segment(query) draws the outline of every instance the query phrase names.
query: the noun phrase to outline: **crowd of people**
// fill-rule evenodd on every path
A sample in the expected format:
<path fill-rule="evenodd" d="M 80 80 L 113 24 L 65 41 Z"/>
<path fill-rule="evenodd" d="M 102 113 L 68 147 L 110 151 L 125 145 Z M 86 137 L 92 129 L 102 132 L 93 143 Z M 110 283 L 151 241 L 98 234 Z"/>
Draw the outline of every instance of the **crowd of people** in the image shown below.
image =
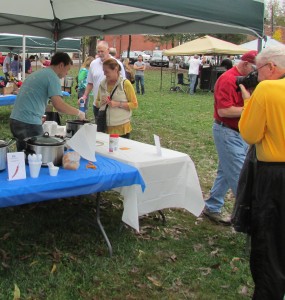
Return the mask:
<path fill-rule="evenodd" d="M 32 73 L 32 62 L 36 61 L 36 57 L 35 55 L 31 55 L 29 56 L 25 59 L 24 64 L 22 57 L 16 54 L 14 56 L 10 51 L 6 56 L 3 62 L 3 71 L 5 78 L 6 81 L 10 81 L 9 80 L 11 76 L 17 78 L 19 74 L 23 71 L 23 63 L 25 67 L 25 75 L 27 76 Z M 46 58 L 42 57 L 39 60 L 43 68 L 46 66 Z"/>
<path fill-rule="evenodd" d="M 242 169 L 246 171 L 245 159 L 248 154 L 248 147 L 254 145 L 256 152 L 256 163 L 254 175 L 251 179 L 250 209 L 251 244 L 250 267 L 255 286 L 253 299 L 283 299 L 285 294 L 285 234 L 283 228 L 285 224 L 285 194 L 284 190 L 285 182 L 285 109 L 285 46 L 267 47 L 259 53 L 255 51 L 249 51 L 242 56 L 240 62 L 234 66 L 227 63 L 227 70 L 217 80 L 214 90 L 214 109 L 213 136 L 218 156 L 218 165 L 217 174 L 209 196 L 205 201 L 204 216 L 217 224 L 231 226 L 231 219 L 222 213 L 226 193 L 231 190 L 235 198 L 239 198 L 241 184 L 239 180 Z M 79 71 L 78 78 L 78 101 L 83 100 L 87 110 L 89 95 L 93 92 L 93 113 L 97 121 L 102 112 L 106 112 L 106 133 L 116 134 L 129 139 L 132 128 L 131 123 L 132 110 L 138 107 L 137 94 L 145 94 L 144 73 L 146 66 L 140 55 L 132 70 L 127 60 L 123 63 L 110 54 L 110 50 L 107 42 L 101 40 L 97 45 L 97 57 L 87 57 Z M 42 119 L 48 99 L 59 112 L 77 116 L 83 120 L 86 114 L 62 101 L 60 79 L 66 76 L 72 65 L 72 61 L 66 53 L 55 53 L 49 66 L 28 76 L 21 88 L 11 114 L 10 121 L 11 132 L 17 140 L 17 147 L 19 151 L 23 149 L 23 141 L 27 136 L 43 134 Z M 189 74 L 190 80 L 190 94 L 194 94 L 194 90 L 199 68 L 203 62 L 197 55 L 190 60 Z M 244 82 L 237 83 L 237 76 L 246 76 L 254 73 L 258 77 L 259 85 L 251 87 Z M 135 81 L 136 92 L 132 85 Z"/>

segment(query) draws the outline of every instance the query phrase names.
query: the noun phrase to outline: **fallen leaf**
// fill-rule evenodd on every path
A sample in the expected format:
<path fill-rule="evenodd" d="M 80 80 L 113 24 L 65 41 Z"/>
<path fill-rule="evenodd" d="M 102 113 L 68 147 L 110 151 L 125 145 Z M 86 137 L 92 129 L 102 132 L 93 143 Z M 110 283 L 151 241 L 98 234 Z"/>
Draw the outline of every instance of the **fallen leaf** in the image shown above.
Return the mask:
<path fill-rule="evenodd" d="M 170 258 L 174 263 L 177 259 L 177 256 L 174 254 L 170 256 Z"/>
<path fill-rule="evenodd" d="M 27 255 L 19 257 L 20 260 L 25 260 L 31 257 L 33 255 Z"/>
<path fill-rule="evenodd" d="M 20 290 L 18 286 L 16 285 L 18 284 L 14 284 L 14 296 L 13 300 L 20 300 L 20 296 L 21 298 L 20 294 Z"/>
<path fill-rule="evenodd" d="M 32 266 L 38 263 L 38 261 L 34 261 L 30 263 L 30 266 Z"/>
<path fill-rule="evenodd" d="M 162 285 L 162 283 L 160 281 L 153 277 L 149 276 L 147 278 L 156 286 L 161 287 Z"/>
<path fill-rule="evenodd" d="M 226 289 L 227 289 L 231 286 L 229 285 L 224 285 L 222 286 L 221 287 L 221 288 Z"/>
<path fill-rule="evenodd" d="M 53 266 L 50 273 L 52 274 L 56 272 L 57 266 L 56 268 L 56 264 L 53 264 Z"/>
<path fill-rule="evenodd" d="M 5 233 L 0 239 L 1 240 L 6 240 L 10 237 L 11 233 Z"/>
<path fill-rule="evenodd" d="M 1 263 L 3 267 L 7 269 L 11 267 L 10 266 L 4 262 Z"/>
<path fill-rule="evenodd" d="M 132 273 L 136 273 L 140 270 L 136 267 L 133 267 L 130 272 Z"/>
<path fill-rule="evenodd" d="M 142 258 L 142 256 L 146 253 L 144 251 L 140 250 L 139 251 L 138 258 Z"/>
<path fill-rule="evenodd" d="M 238 271 L 238 267 L 234 265 L 236 264 L 233 264 L 237 261 L 240 261 L 241 259 L 237 257 L 235 257 L 231 260 L 230 265 L 231 267 L 233 272 L 234 272 Z"/>
<path fill-rule="evenodd" d="M 196 244 L 193 246 L 194 252 L 198 252 L 204 248 L 204 245 L 202 244 Z"/>
<path fill-rule="evenodd" d="M 242 286 L 239 291 L 239 295 L 240 294 L 244 296 L 248 296 L 249 295 L 248 291 L 248 287 L 246 286 Z"/>
<path fill-rule="evenodd" d="M 8 254 L 2 249 L 0 249 L 0 252 L 2 255 L 3 260 L 7 260 L 8 258 Z"/>
<path fill-rule="evenodd" d="M 208 268 L 202 267 L 198 269 L 203 272 L 200 273 L 204 276 L 206 276 L 210 274 L 211 272 L 211 268 Z"/>
<path fill-rule="evenodd" d="M 215 257 L 216 255 L 217 257 L 220 250 L 218 247 L 217 249 L 216 249 L 212 251 L 211 250 L 210 256 Z"/>

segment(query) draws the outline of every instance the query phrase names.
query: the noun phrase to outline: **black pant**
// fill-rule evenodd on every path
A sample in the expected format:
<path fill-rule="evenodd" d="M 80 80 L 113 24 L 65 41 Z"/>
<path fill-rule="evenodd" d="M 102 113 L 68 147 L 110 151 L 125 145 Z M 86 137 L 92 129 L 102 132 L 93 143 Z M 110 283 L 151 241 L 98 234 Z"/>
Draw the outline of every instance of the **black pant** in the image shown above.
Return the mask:
<path fill-rule="evenodd" d="M 283 300 L 285 293 L 285 163 L 266 163 L 258 162 L 257 169 L 256 185 L 252 205 L 252 222 L 250 266 L 252 275 L 255 285 L 255 289 L 253 299 L 258 300 Z"/>
<path fill-rule="evenodd" d="M 25 138 L 41 135 L 43 135 L 43 130 L 42 125 L 38 125 L 25 123 L 14 119 L 10 119 L 10 129 L 13 135 L 16 139 L 17 151 L 21 151 L 25 149 L 26 148 L 26 144 L 24 141 Z"/>

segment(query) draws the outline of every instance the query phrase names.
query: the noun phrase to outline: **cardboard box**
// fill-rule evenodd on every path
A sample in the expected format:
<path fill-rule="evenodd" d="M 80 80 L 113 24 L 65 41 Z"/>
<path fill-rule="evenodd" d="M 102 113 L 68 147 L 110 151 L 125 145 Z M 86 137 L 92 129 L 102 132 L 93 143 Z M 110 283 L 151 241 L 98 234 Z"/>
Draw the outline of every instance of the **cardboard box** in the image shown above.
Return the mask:
<path fill-rule="evenodd" d="M 14 86 L 9 86 L 11 87 L 3 87 L 3 95 L 13 94 L 14 88 Z"/>

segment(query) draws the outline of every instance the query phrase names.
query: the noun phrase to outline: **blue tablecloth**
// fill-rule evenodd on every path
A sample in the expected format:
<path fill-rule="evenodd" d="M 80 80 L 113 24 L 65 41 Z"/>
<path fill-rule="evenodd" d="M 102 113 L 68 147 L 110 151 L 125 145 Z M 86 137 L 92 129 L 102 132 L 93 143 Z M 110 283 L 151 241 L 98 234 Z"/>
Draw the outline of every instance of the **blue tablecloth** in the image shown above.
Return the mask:
<path fill-rule="evenodd" d="M 2 106 L 13 105 L 15 101 L 16 97 L 16 95 L 0 95 L 0 106 Z"/>
<path fill-rule="evenodd" d="M 13 105 L 16 99 L 16 95 L 0 95 L 0 106 L 2 106 Z M 66 92 L 67 91 L 62 91 L 62 96 L 66 97 L 70 97 L 70 93 Z"/>
<path fill-rule="evenodd" d="M 7 181 L 8 175 L 6 170 L 0 173 L 0 207 L 14 206 L 29 203 L 60 198 L 89 194 L 113 189 L 118 187 L 129 186 L 136 184 L 140 185 L 143 191 L 145 188 L 145 184 L 138 170 L 131 166 L 96 154 L 97 161 L 95 163 L 97 169 L 87 169 L 86 166 L 88 162 L 82 158 L 80 162 L 80 167 L 77 171 L 71 170 L 66 170 L 60 167 L 58 176 L 54 177 L 50 176 L 49 171 L 47 167 L 42 167 L 38 178 L 31 178 L 29 174 L 29 169 L 27 165 L 27 178 L 22 180 Z"/>

